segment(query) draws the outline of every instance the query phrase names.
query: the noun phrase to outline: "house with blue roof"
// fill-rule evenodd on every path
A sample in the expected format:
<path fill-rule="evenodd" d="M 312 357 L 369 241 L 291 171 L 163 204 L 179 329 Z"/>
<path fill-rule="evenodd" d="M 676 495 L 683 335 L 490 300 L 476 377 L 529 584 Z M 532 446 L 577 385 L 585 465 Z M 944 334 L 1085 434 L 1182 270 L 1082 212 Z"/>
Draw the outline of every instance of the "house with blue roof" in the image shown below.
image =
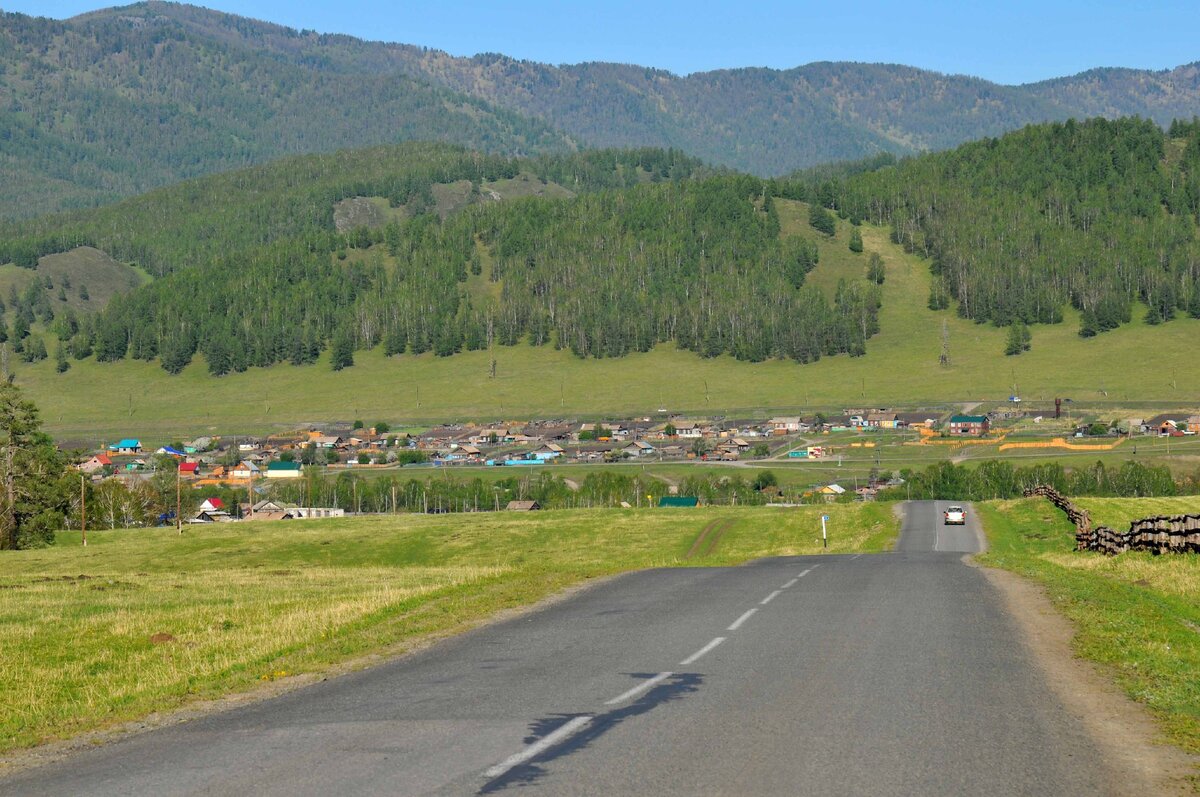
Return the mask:
<path fill-rule="evenodd" d="M 121 455 L 133 455 L 142 453 L 143 449 L 140 440 L 127 438 L 122 440 L 115 444 L 108 446 L 109 450 Z"/>

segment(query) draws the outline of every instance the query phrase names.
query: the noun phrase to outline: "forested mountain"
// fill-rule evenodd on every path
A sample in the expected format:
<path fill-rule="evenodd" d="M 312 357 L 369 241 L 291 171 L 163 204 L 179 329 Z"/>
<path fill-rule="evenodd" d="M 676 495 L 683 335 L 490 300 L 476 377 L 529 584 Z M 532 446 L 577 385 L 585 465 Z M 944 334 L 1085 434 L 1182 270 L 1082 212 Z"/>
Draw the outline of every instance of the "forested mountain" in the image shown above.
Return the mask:
<path fill-rule="evenodd" d="M 1200 318 L 1200 121 L 1174 122 L 1166 132 L 1149 120 L 1098 120 L 1046 124 L 900 162 L 887 158 L 770 180 L 715 170 L 675 150 L 612 150 L 514 160 L 439 144 L 417 143 L 286 159 L 267 165 L 193 180 L 111 206 L 0 226 L 0 262 L 33 268 L 41 256 L 90 245 L 157 278 L 93 314 L 60 311 L 35 281 L 26 294 L 9 296 L 3 332 L 18 350 L 38 320 L 53 330 L 75 358 L 156 360 L 174 374 L 201 352 L 214 375 L 282 362 L 311 363 L 329 349 L 334 368 L 350 366 L 357 350 L 381 347 L 388 354 L 433 352 L 442 356 L 522 342 L 567 349 L 582 357 L 617 357 L 669 341 L 705 356 L 808 361 L 836 353 L 863 354 L 878 326 L 881 274 L 848 280 L 828 296 L 804 282 L 820 255 L 813 240 L 782 234 L 776 199 L 809 201 L 814 234 L 835 232 L 831 210 L 849 221 L 891 225 L 893 241 L 928 258 L 934 275 L 928 306 L 999 326 L 1061 322 L 1069 305 L 1079 310 L 1081 336 L 1093 336 L 1132 320 L 1134 303 L 1145 303 L 1147 323 L 1160 324 L 1181 313 Z M 368 225 L 337 228 L 334 207 L 355 196 L 377 208 Z"/>
<path fill-rule="evenodd" d="M 1200 68 L 1195 64 L 1161 72 L 1109 69 L 1023 86 L 1003 86 L 979 79 L 882 64 L 817 63 L 788 70 L 747 68 L 683 76 L 637 66 L 595 63 L 559 67 L 486 54 L 466 59 L 411 45 L 377 43 L 300 31 L 190 6 L 151 2 L 97 12 L 61 22 L 4 14 L 0 21 L 0 176 L 8 190 L 0 198 L 0 216 L 25 216 L 50 209 L 85 206 L 196 175 L 265 161 L 278 156 L 413 139 L 440 139 L 507 155 L 567 150 L 580 145 L 676 147 L 705 160 L 761 175 L 776 175 L 827 161 L 946 148 L 1033 122 L 1099 115 L 1143 115 L 1161 124 L 1200 113 Z"/>
<path fill-rule="evenodd" d="M 361 45 L 331 37 L 290 52 L 285 46 L 259 46 L 259 30 L 271 30 L 284 42 L 309 40 L 297 33 L 200 10 L 155 4 L 61 22 L 15 14 L 0 14 L 0 206 L 0 217 L 15 217 L 106 202 L 185 178 L 262 162 L 285 155 L 415 139 L 449 141 L 482 150 L 513 154 L 572 150 L 575 144 L 548 125 L 391 71 L 360 69 L 339 54 Z M 193 18 L 220 21 L 214 28 L 188 24 Z"/>
<path fill-rule="evenodd" d="M 1180 312 L 1200 319 L 1200 121 L 1172 123 L 1166 134 L 1151 121 L 1126 118 L 1041 125 L 875 170 L 838 178 L 823 174 L 810 181 L 811 192 L 843 214 L 893 225 L 893 239 L 931 258 L 935 278 L 929 304 L 942 309 L 954 299 L 961 317 L 998 324 L 1060 322 L 1067 304 L 1081 311 L 1081 335 L 1090 336 L 1130 321 L 1134 301 L 1146 303 L 1148 324 L 1164 323 Z"/>
<path fill-rule="evenodd" d="M 182 370 L 199 351 L 214 375 L 282 362 L 311 363 L 329 347 L 334 369 L 351 366 L 355 351 L 380 346 L 389 354 L 433 352 L 441 356 L 521 342 L 567 349 L 582 357 L 616 357 L 669 341 L 708 357 L 726 353 L 750 361 L 783 356 L 804 362 L 839 353 L 862 354 L 877 328 L 878 287 L 862 278 L 840 286 L 832 300 L 803 282 L 819 256 L 812 240 L 783 235 L 773 199 L 761 178 L 713 171 L 673 150 L 600 151 L 520 160 L 477 154 L 445 145 L 407 144 L 288 159 L 261 167 L 194 180 L 115 205 L 12 225 L 0 231 L 0 261 L 32 266 L 40 256 L 87 244 L 139 265 L 158 279 L 112 302 L 98 315 L 57 314 L 45 296 L 10 297 L 11 342 L 20 352 L 35 320 L 51 327 L 75 358 L 158 360 L 172 374 Z M 333 206 L 349 197 L 376 197 L 390 207 L 384 225 L 336 232 Z M 519 176 L 560 186 L 562 198 L 530 197 L 493 201 L 499 187 Z M 438 191 L 463 182 L 476 201 L 445 217 L 435 212 Z"/>

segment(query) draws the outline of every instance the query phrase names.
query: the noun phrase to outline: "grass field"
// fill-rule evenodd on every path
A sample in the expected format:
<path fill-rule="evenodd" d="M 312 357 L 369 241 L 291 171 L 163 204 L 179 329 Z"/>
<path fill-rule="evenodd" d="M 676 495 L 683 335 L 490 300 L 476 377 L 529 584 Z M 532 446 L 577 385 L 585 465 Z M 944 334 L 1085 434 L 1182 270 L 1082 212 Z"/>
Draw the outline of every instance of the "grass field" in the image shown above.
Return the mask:
<path fill-rule="evenodd" d="M 982 562 L 1027 576 L 1045 585 L 1052 601 L 1075 625 L 1078 631 L 1074 644 L 1078 654 L 1103 665 L 1130 696 L 1148 707 L 1159 719 L 1167 739 L 1193 753 L 1200 753 L 1200 603 L 1200 557 L 1193 555 L 1153 555 L 1146 553 L 1128 553 L 1113 557 L 1073 551 L 1074 530 L 1063 514 L 1042 499 L 986 503 L 979 506 L 992 549 L 980 558 Z M 1183 499 L 1083 499 L 1079 502 L 1093 512 L 1098 521 L 1109 523 L 1171 511 L 1198 511 L 1200 498 Z"/>
<path fill-rule="evenodd" d="M 1186 367 L 1176 353 L 1188 350 L 1200 334 L 1200 320 L 1180 319 L 1155 327 L 1136 322 L 1092 339 L 1080 339 L 1071 313 L 1064 324 L 1033 329 L 1033 350 L 1018 357 L 1002 356 L 1005 331 L 926 309 L 930 277 L 928 264 L 890 244 L 886 229 L 862 226 L 866 251 L 880 251 L 886 264 L 880 334 L 870 341 L 865 358 L 835 357 L 802 366 L 786 360 L 753 364 L 722 357 L 707 360 L 669 345 L 619 359 L 581 360 L 564 351 L 521 345 L 439 359 L 431 354 L 385 358 L 380 350 L 356 353 L 356 366 L 334 374 L 325 362 L 303 367 L 283 365 L 212 379 L 200 357 L 179 376 L 170 376 L 155 363 L 125 361 L 113 364 L 77 361 L 66 374 L 55 374 L 53 359 L 33 365 L 14 364 L 18 381 L 42 409 L 49 429 L 57 435 L 180 437 L 209 432 L 246 433 L 370 417 L 405 424 L 451 420 L 497 420 L 564 417 L 630 416 L 658 411 L 742 416 L 859 405 L 920 406 L 1002 401 L 1016 389 L 1027 399 L 1048 401 L 1055 396 L 1124 405 L 1155 401 L 1191 407 L 1200 391 L 1200 370 Z M 808 278 L 828 290 L 841 277 L 861 277 L 867 258 L 847 251 L 845 223 L 832 241 L 808 229 L 802 204 L 779 202 L 784 227 L 820 240 L 821 262 Z M 950 368 L 938 366 L 943 320 L 949 329 Z M 488 378 L 491 358 L 497 361 L 496 379 Z"/>
<path fill-rule="evenodd" d="M 760 556 L 820 553 L 819 514 L 831 514 L 830 552 L 879 551 L 890 546 L 899 528 L 889 506 L 856 504 L 793 509 L 707 508 L 695 510 L 581 510 L 539 513 L 385 517 L 210 526 L 178 536 L 170 529 L 93 532 L 85 549 L 74 534 L 63 533 L 51 549 L 4 553 L 0 594 L 0 750 L 23 747 L 252 687 L 259 682 L 315 671 L 377 650 L 401 651 L 422 641 L 463 630 L 504 609 L 530 604 L 572 584 L 633 569 L 660 566 L 734 565 Z"/>
<path fill-rule="evenodd" d="M 1177 497 L 1128 499 L 1112 498 L 1082 498 L 1075 500 L 1078 505 L 1088 510 L 1094 525 L 1105 525 L 1118 530 L 1125 530 L 1133 520 L 1160 515 L 1200 514 L 1200 496 L 1181 496 Z M 1200 596 L 1199 588 L 1195 595 Z"/>

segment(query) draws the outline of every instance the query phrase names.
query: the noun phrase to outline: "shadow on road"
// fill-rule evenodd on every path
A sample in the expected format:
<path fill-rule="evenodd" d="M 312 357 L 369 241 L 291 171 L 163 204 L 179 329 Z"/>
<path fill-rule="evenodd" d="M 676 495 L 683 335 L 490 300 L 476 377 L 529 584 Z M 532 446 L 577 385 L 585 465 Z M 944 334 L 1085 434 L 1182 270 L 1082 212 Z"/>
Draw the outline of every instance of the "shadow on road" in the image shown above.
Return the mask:
<path fill-rule="evenodd" d="M 676 673 L 628 706 L 594 716 L 591 722 L 582 730 L 544 751 L 534 758 L 489 781 L 480 789 L 479 794 L 494 794 L 514 785 L 529 785 L 548 773 L 543 765 L 586 748 L 593 742 L 626 720 L 645 714 L 661 705 L 681 699 L 697 691 L 704 677 L 697 673 Z M 524 740 L 526 744 L 532 744 L 578 716 L 590 716 L 586 714 L 559 714 L 536 720 L 530 726 L 530 735 Z M 632 678 L 645 679 L 654 677 L 658 673 L 630 673 Z"/>

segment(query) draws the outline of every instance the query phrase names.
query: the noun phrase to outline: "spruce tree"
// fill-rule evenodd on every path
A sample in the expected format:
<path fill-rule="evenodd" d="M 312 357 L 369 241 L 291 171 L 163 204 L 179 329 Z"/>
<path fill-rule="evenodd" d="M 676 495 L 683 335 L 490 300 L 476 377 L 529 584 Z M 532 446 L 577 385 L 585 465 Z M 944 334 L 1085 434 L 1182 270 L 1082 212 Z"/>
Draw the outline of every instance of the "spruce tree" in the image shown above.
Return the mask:
<path fill-rule="evenodd" d="M 855 227 L 851 232 L 848 245 L 851 252 L 858 253 L 863 252 L 863 241 L 860 231 Z"/>
<path fill-rule="evenodd" d="M 353 338 L 347 330 L 341 329 L 334 337 L 331 349 L 331 367 L 335 372 L 354 365 L 354 347 Z"/>

